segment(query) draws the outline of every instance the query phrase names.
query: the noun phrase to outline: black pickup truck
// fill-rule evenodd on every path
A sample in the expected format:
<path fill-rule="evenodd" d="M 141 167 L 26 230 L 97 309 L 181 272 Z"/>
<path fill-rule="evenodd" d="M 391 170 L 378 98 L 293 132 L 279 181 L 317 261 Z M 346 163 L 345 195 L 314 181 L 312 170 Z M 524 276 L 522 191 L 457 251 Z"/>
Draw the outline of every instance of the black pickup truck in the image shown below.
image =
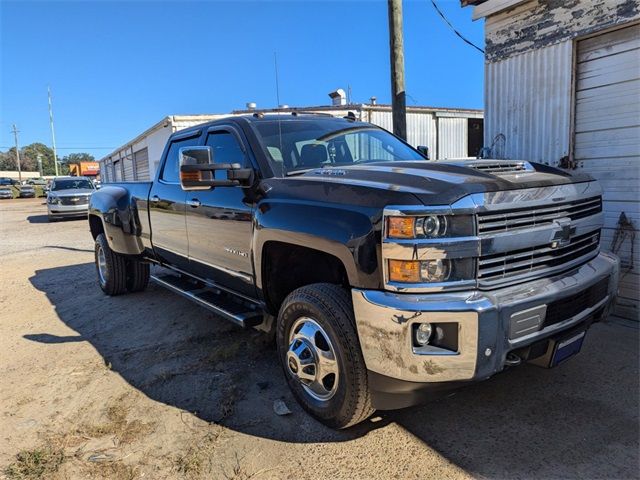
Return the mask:
<path fill-rule="evenodd" d="M 359 121 L 306 114 L 233 116 L 174 133 L 167 144 L 153 182 L 106 184 L 90 198 L 89 220 L 100 286 L 108 296 L 144 290 L 150 278 L 243 327 L 255 327 L 273 335 L 286 379 L 297 400 L 309 413 L 333 428 L 344 428 L 365 420 L 374 410 L 399 408 L 419 403 L 436 392 L 478 381 L 526 361 L 552 368 L 579 351 L 589 325 L 605 315 L 617 289 L 618 263 L 616 257 L 600 251 L 600 233 L 603 221 L 601 187 L 590 177 L 524 161 L 476 160 L 444 163 L 428 161 L 421 153 L 383 129 Z"/>

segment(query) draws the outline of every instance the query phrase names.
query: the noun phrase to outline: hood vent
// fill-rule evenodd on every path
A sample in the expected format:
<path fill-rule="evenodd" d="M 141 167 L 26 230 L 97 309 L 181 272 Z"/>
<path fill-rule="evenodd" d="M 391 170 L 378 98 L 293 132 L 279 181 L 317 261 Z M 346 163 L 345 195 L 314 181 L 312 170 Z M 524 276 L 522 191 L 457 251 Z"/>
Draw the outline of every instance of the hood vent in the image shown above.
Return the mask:
<path fill-rule="evenodd" d="M 495 174 L 506 173 L 534 172 L 535 170 L 529 162 L 523 161 L 481 161 L 477 162 L 470 162 L 464 165 L 482 172 Z"/>

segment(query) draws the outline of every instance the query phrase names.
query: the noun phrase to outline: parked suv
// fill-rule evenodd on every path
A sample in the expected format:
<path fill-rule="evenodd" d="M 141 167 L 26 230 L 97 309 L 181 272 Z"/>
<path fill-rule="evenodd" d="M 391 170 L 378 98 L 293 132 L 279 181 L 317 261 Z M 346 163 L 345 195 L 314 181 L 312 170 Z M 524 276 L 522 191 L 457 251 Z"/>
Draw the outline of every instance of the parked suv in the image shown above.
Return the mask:
<path fill-rule="evenodd" d="M 47 201 L 48 217 L 49 221 L 54 221 L 60 218 L 69 217 L 86 217 L 88 212 L 89 198 L 95 189 L 91 180 L 85 177 L 56 177 L 51 184 L 50 190 L 47 195 Z"/>
<path fill-rule="evenodd" d="M 0 199 L 12 199 L 13 197 L 13 191 L 11 187 L 9 186 L 4 185 L 0 185 Z"/>
<path fill-rule="evenodd" d="M 312 415 L 333 428 L 344 428 L 362 421 L 376 409 L 392 409 L 416 404 L 441 391 L 483 380 L 526 361 L 552 368 L 579 351 L 589 326 L 604 316 L 617 291 L 618 259 L 599 250 L 603 217 L 600 185 L 590 177 L 524 161 L 479 160 L 462 163 L 434 163 L 391 133 L 365 122 L 312 115 L 258 115 L 228 118 L 174 133 L 168 141 L 154 182 L 106 184 L 90 198 L 89 225 L 95 244 L 96 269 L 100 287 L 108 296 L 143 290 L 149 281 L 151 264 L 161 267 L 152 277 L 156 282 L 241 326 L 259 328 L 274 336 L 285 377 L 298 402 Z"/>
<path fill-rule="evenodd" d="M 31 185 L 26 184 L 19 187 L 18 186 L 19 192 L 19 197 L 22 198 L 35 198 L 36 194 L 34 187 Z"/>

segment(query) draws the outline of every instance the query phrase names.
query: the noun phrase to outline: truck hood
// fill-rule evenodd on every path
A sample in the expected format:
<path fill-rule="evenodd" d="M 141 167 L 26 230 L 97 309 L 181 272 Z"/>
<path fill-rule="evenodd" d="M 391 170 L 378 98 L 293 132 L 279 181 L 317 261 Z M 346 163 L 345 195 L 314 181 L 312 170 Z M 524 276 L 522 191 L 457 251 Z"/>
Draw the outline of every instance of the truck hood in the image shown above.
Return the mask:
<path fill-rule="evenodd" d="M 400 161 L 316 169 L 308 171 L 301 175 L 289 178 L 304 182 L 338 184 L 381 190 L 387 192 L 411 193 L 426 205 L 450 204 L 469 194 L 539 187 L 581 182 L 593 180 L 589 175 L 570 173 L 541 164 L 526 162 L 475 160 L 462 162 Z M 513 164 L 518 164 L 518 169 L 513 169 Z"/>

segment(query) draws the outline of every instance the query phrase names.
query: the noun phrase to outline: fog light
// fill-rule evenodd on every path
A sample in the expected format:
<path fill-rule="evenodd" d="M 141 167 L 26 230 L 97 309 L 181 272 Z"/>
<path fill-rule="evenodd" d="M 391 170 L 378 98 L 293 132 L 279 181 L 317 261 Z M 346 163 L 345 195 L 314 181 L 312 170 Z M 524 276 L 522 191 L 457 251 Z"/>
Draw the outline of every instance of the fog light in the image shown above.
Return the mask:
<path fill-rule="evenodd" d="M 429 343 L 430 337 L 431 339 L 433 329 L 430 323 L 423 323 L 419 324 L 415 334 L 416 338 L 417 345 L 423 346 Z"/>

